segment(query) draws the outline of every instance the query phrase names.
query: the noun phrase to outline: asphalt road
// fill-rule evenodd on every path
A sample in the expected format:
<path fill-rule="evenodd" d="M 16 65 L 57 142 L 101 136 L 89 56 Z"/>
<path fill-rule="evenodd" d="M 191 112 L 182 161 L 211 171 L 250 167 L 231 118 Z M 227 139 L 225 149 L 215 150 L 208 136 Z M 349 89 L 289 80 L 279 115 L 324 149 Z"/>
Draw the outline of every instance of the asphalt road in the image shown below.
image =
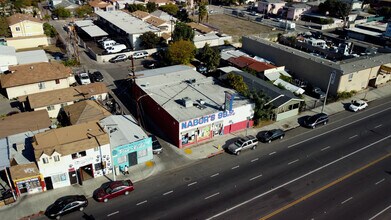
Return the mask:
<path fill-rule="evenodd" d="M 106 204 L 90 201 L 90 205 L 85 209 L 85 213 L 93 216 L 97 219 L 118 219 L 131 217 L 135 219 L 257 219 L 270 213 L 284 206 L 377 159 L 389 153 L 391 149 L 391 122 L 390 117 L 391 99 L 372 102 L 371 107 L 365 111 L 356 113 L 348 112 L 341 113 L 331 118 L 330 124 L 314 129 L 297 128 L 287 133 L 286 139 L 270 144 L 259 144 L 258 148 L 254 151 L 243 152 L 240 156 L 225 154 L 158 175 L 140 182 L 135 185 L 136 190 L 128 196 L 119 197 L 110 201 Z M 386 203 L 373 201 L 371 210 L 381 210 L 385 208 Z M 81 218 L 82 213 L 73 213 L 65 217 L 69 219 Z M 355 187 L 342 187 L 345 191 L 354 193 Z M 361 210 L 354 210 L 356 216 L 360 214 Z M 342 210 L 334 216 L 341 215 Z"/>

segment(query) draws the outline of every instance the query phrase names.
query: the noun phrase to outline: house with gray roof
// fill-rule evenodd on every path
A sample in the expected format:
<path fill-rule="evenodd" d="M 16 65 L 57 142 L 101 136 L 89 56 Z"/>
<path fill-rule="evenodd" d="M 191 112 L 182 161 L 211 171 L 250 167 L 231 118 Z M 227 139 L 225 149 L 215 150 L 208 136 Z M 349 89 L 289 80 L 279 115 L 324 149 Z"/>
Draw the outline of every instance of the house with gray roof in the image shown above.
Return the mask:
<path fill-rule="evenodd" d="M 299 114 L 299 109 L 300 105 L 304 100 L 295 96 L 291 91 L 281 89 L 268 82 L 265 81 L 251 74 L 238 69 L 234 67 L 223 67 L 218 69 L 221 71 L 220 78 L 222 80 L 226 79 L 226 78 L 229 73 L 233 73 L 239 75 L 243 77 L 243 81 L 248 85 L 249 90 L 254 90 L 258 92 L 262 92 L 270 98 L 269 104 L 273 106 L 273 110 L 274 114 L 272 115 L 271 120 L 279 121 Z"/>

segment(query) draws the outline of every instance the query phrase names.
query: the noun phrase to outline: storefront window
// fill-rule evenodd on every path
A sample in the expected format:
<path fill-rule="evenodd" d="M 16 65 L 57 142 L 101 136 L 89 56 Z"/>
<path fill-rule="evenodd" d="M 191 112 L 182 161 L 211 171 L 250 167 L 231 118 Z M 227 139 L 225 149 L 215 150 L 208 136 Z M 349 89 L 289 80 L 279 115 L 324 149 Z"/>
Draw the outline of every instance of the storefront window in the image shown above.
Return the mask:
<path fill-rule="evenodd" d="M 117 158 L 117 160 L 119 164 L 126 163 L 127 163 L 127 155 L 123 155 L 125 156 L 121 156 Z"/>
<path fill-rule="evenodd" d="M 143 149 L 145 150 L 141 150 L 137 152 L 138 156 L 138 158 L 144 157 L 147 156 L 147 149 Z"/>
<path fill-rule="evenodd" d="M 223 123 L 218 123 L 216 125 L 215 123 L 212 127 L 213 131 L 213 136 L 223 135 Z"/>
<path fill-rule="evenodd" d="M 210 138 L 211 135 L 210 128 L 209 126 L 205 126 L 207 127 L 200 128 L 198 134 L 198 139 L 200 140 L 208 138 Z"/>
<path fill-rule="evenodd" d="M 183 145 L 190 144 L 195 142 L 195 131 L 190 131 L 186 133 L 182 133 L 182 138 L 181 136 L 182 144 Z"/>
<path fill-rule="evenodd" d="M 66 173 L 61 174 L 53 175 L 52 178 L 53 183 L 55 183 L 65 181 L 67 180 Z"/>

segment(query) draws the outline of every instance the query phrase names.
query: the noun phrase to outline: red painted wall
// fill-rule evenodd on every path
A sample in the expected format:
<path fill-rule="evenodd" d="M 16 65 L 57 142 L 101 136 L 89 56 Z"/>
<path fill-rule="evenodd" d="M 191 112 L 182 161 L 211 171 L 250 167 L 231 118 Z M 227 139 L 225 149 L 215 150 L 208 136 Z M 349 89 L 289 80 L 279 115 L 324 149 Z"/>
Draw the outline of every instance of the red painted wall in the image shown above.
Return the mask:
<path fill-rule="evenodd" d="M 246 129 L 247 127 L 247 120 L 240 122 L 238 122 L 233 124 L 227 125 L 224 127 L 224 134 L 226 134 L 234 132 L 240 130 Z M 253 126 L 253 122 L 251 119 L 248 124 L 249 124 L 249 127 L 252 127 Z"/>

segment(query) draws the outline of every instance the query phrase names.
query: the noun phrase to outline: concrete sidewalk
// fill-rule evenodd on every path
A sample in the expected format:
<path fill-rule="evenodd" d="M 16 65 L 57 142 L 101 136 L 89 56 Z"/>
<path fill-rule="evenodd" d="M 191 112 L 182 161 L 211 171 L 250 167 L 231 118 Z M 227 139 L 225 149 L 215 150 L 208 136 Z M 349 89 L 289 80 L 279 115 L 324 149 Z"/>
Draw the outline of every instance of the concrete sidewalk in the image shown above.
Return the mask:
<path fill-rule="evenodd" d="M 78 185 L 70 186 L 31 195 L 20 197 L 17 202 L 5 207 L 0 207 L 0 214 L 3 219 L 19 219 L 28 216 L 32 218 L 36 217 L 39 212 L 44 210 L 58 198 L 65 195 L 74 194 L 85 194 L 88 198 L 92 196 L 93 191 L 99 187 L 104 183 L 113 179 L 113 175 L 111 174 L 106 177 L 101 177 L 85 181 L 82 186 Z M 279 128 L 285 130 L 289 130 L 300 126 L 298 122 L 298 118 L 320 112 L 322 107 L 318 107 L 309 111 L 303 112 L 299 115 L 259 128 L 251 128 L 246 131 L 240 131 L 225 135 L 205 142 L 196 146 L 184 149 L 179 149 L 174 146 L 169 146 L 176 152 L 186 158 L 194 161 L 207 158 L 212 157 L 224 152 L 222 148 L 228 141 L 238 136 L 251 135 L 255 135 L 261 130 L 265 130 Z M 159 157 L 155 156 L 153 160 L 144 164 L 140 164 L 129 168 L 130 175 L 118 175 L 116 179 L 124 179 L 128 178 L 135 182 L 137 182 L 164 170 L 165 164 L 169 161 L 164 161 Z M 331 115 L 345 110 L 342 103 L 350 102 L 353 99 L 361 99 L 365 98 L 368 102 L 378 99 L 386 97 L 391 95 L 391 83 L 384 86 L 373 90 L 360 92 L 348 100 L 344 100 L 326 105 L 324 110 L 327 114 Z M 178 164 L 179 167 L 184 164 Z M 32 216 L 33 212 L 37 214 Z"/>

